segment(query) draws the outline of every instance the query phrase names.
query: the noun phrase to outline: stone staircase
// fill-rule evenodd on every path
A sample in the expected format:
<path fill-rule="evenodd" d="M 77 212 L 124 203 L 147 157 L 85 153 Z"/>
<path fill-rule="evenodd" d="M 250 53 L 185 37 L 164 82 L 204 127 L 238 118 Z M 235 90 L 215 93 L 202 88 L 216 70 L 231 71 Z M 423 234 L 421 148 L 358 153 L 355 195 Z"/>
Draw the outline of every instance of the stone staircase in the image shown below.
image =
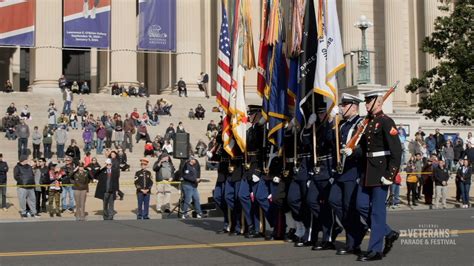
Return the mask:
<path fill-rule="evenodd" d="M 208 140 L 205 135 L 207 125 L 211 119 L 217 122 L 220 118 L 220 113 L 212 112 L 212 107 L 218 106 L 214 98 L 207 99 L 196 92 L 191 91 L 188 97 L 179 97 L 175 94 L 157 95 L 152 95 L 148 98 L 123 97 L 113 96 L 106 94 L 74 95 L 72 109 L 76 110 L 79 99 L 83 99 L 86 104 L 88 112 L 100 117 L 105 110 L 110 114 L 119 113 L 124 120 L 125 113 L 130 113 L 136 107 L 140 113 L 144 113 L 146 100 L 150 100 L 153 105 L 159 98 L 165 98 L 173 104 L 171 111 L 172 116 L 160 116 L 160 124 L 156 126 L 149 126 L 148 130 L 151 140 L 158 134 L 163 136 L 168 125 L 173 122 L 175 126 L 182 121 L 186 130 L 190 135 L 191 144 L 194 148 L 198 140 L 203 139 L 207 144 Z M 11 102 L 15 102 L 18 112 L 22 110 L 24 105 L 28 105 L 33 118 L 27 122 L 31 132 L 36 125 L 41 129 L 47 124 L 47 110 L 50 99 L 54 100 L 58 109 L 61 110 L 63 106 L 62 93 L 49 89 L 48 92 L 29 92 L 6 94 L 0 94 L 0 110 L 5 110 Z M 143 157 L 144 147 L 144 141 L 134 145 L 133 153 L 127 153 L 128 161 L 131 167 L 130 172 L 121 172 L 121 188 L 125 194 L 125 200 L 116 202 L 116 208 L 118 212 L 118 217 L 130 217 L 136 209 L 135 189 L 133 185 L 133 175 L 139 168 L 139 159 Z M 8 162 L 10 169 L 8 176 L 8 185 L 16 184 L 13 178 L 13 168 L 17 161 L 17 141 L 8 141 L 2 133 L 0 137 L 0 153 L 4 153 L 4 160 Z M 207 203 L 215 184 L 216 172 L 205 170 L 205 158 L 199 158 L 203 181 L 199 186 L 201 203 Z M 102 218 L 98 215 L 102 207 L 102 202 L 94 198 L 95 186 L 91 185 L 85 209 L 89 214 L 89 219 Z M 10 207 L 7 214 L 0 211 L 0 220 L 10 217 L 17 219 L 18 201 L 16 197 L 16 189 L 10 186 L 7 190 Z M 206 118 L 202 120 L 192 120 L 187 117 L 190 108 L 195 108 L 199 103 L 206 109 Z M 68 130 L 68 139 L 76 139 L 81 149 L 81 155 L 83 156 L 82 130 Z M 172 202 L 177 202 L 179 197 L 179 191 L 173 187 Z M 94 149 L 91 156 L 96 156 L 102 166 L 105 161 L 105 155 L 95 155 Z M 152 207 L 157 203 L 154 195 L 150 203 Z M 175 166 L 179 166 L 179 160 L 173 158 Z M 258 99 L 252 98 L 250 103 L 258 103 Z M 53 154 L 56 149 L 54 141 L 52 148 Z M 159 217 L 157 213 L 152 211 L 152 216 Z M 31 140 L 29 140 L 29 147 L 32 147 Z M 156 159 L 151 158 L 151 165 Z M 53 162 L 57 157 L 53 155 Z M 65 219 L 73 215 L 66 215 Z M 68 140 L 66 147 L 70 144 Z"/>

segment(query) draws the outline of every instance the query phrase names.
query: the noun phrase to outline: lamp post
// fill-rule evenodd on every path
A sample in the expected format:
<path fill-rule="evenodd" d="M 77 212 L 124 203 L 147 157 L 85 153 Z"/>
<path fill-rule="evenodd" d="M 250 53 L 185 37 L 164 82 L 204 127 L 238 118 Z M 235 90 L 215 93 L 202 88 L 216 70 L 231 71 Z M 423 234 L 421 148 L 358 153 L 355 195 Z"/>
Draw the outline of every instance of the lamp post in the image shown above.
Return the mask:
<path fill-rule="evenodd" d="M 371 83 L 370 70 L 370 56 L 369 52 L 367 48 L 366 39 L 366 31 L 368 28 L 373 26 L 373 23 L 368 20 L 366 16 L 362 15 L 359 19 L 354 25 L 356 27 L 360 29 L 362 33 L 362 47 L 359 55 L 358 70 L 358 77 L 357 84 L 366 84 Z"/>

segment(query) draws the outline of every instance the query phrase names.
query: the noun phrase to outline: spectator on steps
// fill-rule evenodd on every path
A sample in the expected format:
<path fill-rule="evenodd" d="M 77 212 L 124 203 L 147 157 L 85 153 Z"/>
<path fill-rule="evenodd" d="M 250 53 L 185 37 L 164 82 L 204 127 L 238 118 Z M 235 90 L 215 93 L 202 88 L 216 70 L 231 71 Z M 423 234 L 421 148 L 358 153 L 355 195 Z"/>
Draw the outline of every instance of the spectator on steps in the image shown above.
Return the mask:
<path fill-rule="evenodd" d="M 25 123 L 25 119 L 20 119 L 20 124 L 16 126 L 15 131 L 16 137 L 18 137 L 18 158 L 20 158 L 22 154 L 23 155 L 28 155 L 28 138 L 30 137 L 30 133 L 29 126 Z"/>
<path fill-rule="evenodd" d="M 140 140 L 145 140 L 146 142 L 150 142 L 150 138 L 148 132 L 146 124 L 144 122 L 140 122 L 142 123 L 137 127 L 136 142 L 137 143 L 139 143 Z"/>
<path fill-rule="evenodd" d="M 196 118 L 195 113 L 195 112 L 191 107 L 188 113 L 188 118 L 192 120 L 194 120 Z"/>
<path fill-rule="evenodd" d="M 119 148 L 118 151 L 117 158 L 119 162 L 119 166 L 121 171 L 130 171 L 130 166 L 127 162 L 127 156 L 125 152 L 124 152 L 122 148 Z"/>
<path fill-rule="evenodd" d="M 14 91 L 13 89 L 13 85 L 11 81 L 10 80 L 6 80 L 6 81 L 4 85 L 4 92 L 6 93 L 10 93 Z"/>
<path fill-rule="evenodd" d="M 166 130 L 164 137 L 165 140 L 169 140 L 174 139 L 175 135 L 176 131 L 175 133 L 174 125 L 175 124 L 171 123 L 170 124 Z"/>
<path fill-rule="evenodd" d="M 158 158 L 153 166 L 153 170 L 155 173 L 155 179 L 157 183 L 157 197 L 156 208 L 157 212 L 161 212 L 168 213 L 170 212 L 171 185 L 165 182 L 172 182 L 175 170 L 170 156 L 165 150 Z"/>
<path fill-rule="evenodd" d="M 178 93 L 179 97 L 182 97 L 184 95 L 185 97 L 189 97 L 187 95 L 187 89 L 186 84 L 182 77 L 180 77 L 178 83 L 177 82 L 178 89 Z"/>
<path fill-rule="evenodd" d="M 63 95 L 64 104 L 63 111 L 66 115 L 69 115 L 71 110 L 71 107 L 73 99 L 73 95 L 72 91 L 68 88 L 66 88 L 65 92 Z"/>
<path fill-rule="evenodd" d="M 92 148 L 93 144 L 93 132 L 91 128 L 90 127 L 86 127 L 82 135 L 83 140 L 84 144 L 84 151 L 86 152 L 90 152 Z"/>
<path fill-rule="evenodd" d="M 75 139 L 71 139 L 71 141 L 70 145 L 67 149 L 65 154 L 70 157 L 72 158 L 73 162 L 76 166 L 79 165 L 81 158 L 81 153 L 79 148 Z"/>
<path fill-rule="evenodd" d="M 99 127 L 96 131 L 97 140 L 96 153 L 97 154 L 102 154 L 104 146 L 105 139 L 107 134 L 106 130 L 104 126 L 100 121 L 99 123 Z"/>
<path fill-rule="evenodd" d="M 206 135 L 209 139 L 209 140 L 216 136 L 218 132 L 217 130 L 217 126 L 214 121 L 215 120 L 210 120 L 210 122 L 207 126 L 207 130 Z"/>
<path fill-rule="evenodd" d="M 33 131 L 31 135 L 32 135 L 33 154 L 33 159 L 39 159 L 41 155 L 40 150 L 40 146 L 42 142 L 42 134 L 39 130 L 37 126 L 35 126 Z"/>
<path fill-rule="evenodd" d="M 124 126 L 123 122 L 121 118 L 121 115 L 117 115 L 116 120 L 115 118 L 113 122 L 114 132 L 114 140 L 115 148 L 120 148 L 123 146 L 124 138 L 124 132 L 123 128 Z"/>
<path fill-rule="evenodd" d="M 78 122 L 78 117 L 76 113 L 76 111 L 72 110 L 70 115 L 69 116 L 69 124 L 73 130 L 77 130 L 78 128 L 77 124 Z"/>
<path fill-rule="evenodd" d="M 58 85 L 60 88 L 62 92 L 64 92 L 67 85 L 67 81 L 64 75 L 61 75 L 61 76 L 58 81 Z"/>
<path fill-rule="evenodd" d="M 55 131 L 51 128 L 47 126 L 45 126 L 43 130 L 43 141 L 44 157 L 49 160 L 51 159 L 52 155 L 51 147 L 52 145 L 52 140 L 54 132 Z"/>
<path fill-rule="evenodd" d="M 31 114 L 29 110 L 29 106 L 27 105 L 26 104 L 20 114 L 20 118 L 28 120 L 31 120 Z"/>
<path fill-rule="evenodd" d="M 119 96 L 121 93 L 118 83 L 114 83 L 111 88 L 111 92 L 112 96 Z"/>
<path fill-rule="evenodd" d="M 71 87 L 71 92 L 74 93 L 78 94 L 79 92 L 79 86 L 77 82 L 78 81 L 73 81 L 73 83 Z"/>
<path fill-rule="evenodd" d="M 12 115 L 17 112 L 17 108 L 15 107 L 15 103 L 12 102 L 9 106 L 10 107 L 7 107 L 6 113 L 11 116 Z"/>
<path fill-rule="evenodd" d="M 184 128 L 183 123 L 180 121 L 178 124 L 176 131 L 176 133 L 186 133 L 185 129 Z"/>
<path fill-rule="evenodd" d="M 146 88 L 144 83 L 142 82 L 141 82 L 139 87 L 138 90 L 138 96 L 141 97 L 149 97 L 149 95 L 148 88 Z"/>
<path fill-rule="evenodd" d="M 65 143 L 67 142 L 68 138 L 68 134 L 64 127 L 65 126 L 59 126 L 54 135 L 56 144 L 56 153 L 58 162 L 64 161 L 65 157 Z"/>
<path fill-rule="evenodd" d="M 198 105 L 195 109 L 195 116 L 198 120 L 201 119 L 199 120 L 204 120 L 205 114 L 205 109 L 201 106 L 203 105 L 199 104 Z"/>
<path fill-rule="evenodd" d="M 88 85 L 87 81 L 84 81 L 81 87 L 80 92 L 82 94 L 88 94 L 90 93 L 90 89 Z"/>
<path fill-rule="evenodd" d="M 129 118 L 128 114 L 125 115 L 124 126 L 124 140 L 123 147 L 124 151 L 127 149 L 129 149 L 130 153 L 132 153 L 133 145 L 133 140 L 132 142 L 133 137 L 133 133 L 134 135 L 136 130 L 135 127 L 135 123 L 133 119 L 131 118 Z"/>

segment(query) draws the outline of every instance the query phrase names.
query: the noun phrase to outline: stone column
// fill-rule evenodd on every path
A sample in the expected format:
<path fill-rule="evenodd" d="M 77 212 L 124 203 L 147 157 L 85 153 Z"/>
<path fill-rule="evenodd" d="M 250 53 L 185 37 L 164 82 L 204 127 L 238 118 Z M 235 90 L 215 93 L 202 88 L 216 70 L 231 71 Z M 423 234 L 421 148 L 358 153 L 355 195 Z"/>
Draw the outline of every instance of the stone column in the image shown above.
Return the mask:
<path fill-rule="evenodd" d="M 406 32 L 403 32 L 403 28 L 400 21 L 400 12 L 407 8 L 406 2 L 398 0 L 385 0 L 384 3 L 385 41 L 386 73 L 386 80 L 388 87 L 398 80 L 402 80 L 398 88 L 395 92 L 393 101 L 395 106 L 405 106 L 407 102 L 406 99 L 406 94 L 404 90 L 406 83 L 403 79 L 406 75 L 404 70 L 406 66 L 405 55 L 404 51 L 406 45 L 403 41 L 403 37 Z"/>
<path fill-rule="evenodd" d="M 90 78 L 91 80 L 89 86 L 91 92 L 97 92 L 98 84 L 98 53 L 97 48 L 91 48 L 90 55 Z"/>
<path fill-rule="evenodd" d="M 443 4 L 438 1 L 440 0 L 425 0 L 423 1 L 424 7 L 423 11 L 424 13 L 424 19 L 425 17 L 424 26 L 425 36 L 429 36 L 433 33 L 434 29 L 434 24 L 435 20 L 438 16 L 442 16 L 444 14 L 438 8 L 438 7 Z M 426 70 L 429 70 L 437 66 L 438 62 L 438 60 L 432 55 L 427 53 L 425 54 L 426 66 Z"/>
<path fill-rule="evenodd" d="M 111 5 L 111 51 L 111 83 L 117 82 L 127 84 L 137 84 L 137 55 L 135 51 L 136 49 L 137 35 L 136 2 L 134 1 L 112 0 Z"/>
<path fill-rule="evenodd" d="M 41 88 L 58 88 L 58 80 L 62 72 L 62 0 L 51 0 L 47 1 L 36 1 L 36 17 L 35 36 L 36 48 L 32 49 L 32 54 L 34 54 L 34 60 L 32 66 L 34 69 L 34 73 L 32 89 Z M 45 89 L 41 89 L 41 91 L 45 91 Z"/>
<path fill-rule="evenodd" d="M 147 78 L 145 86 L 148 88 L 150 94 L 157 94 L 159 85 L 158 84 L 158 75 L 160 67 L 159 68 L 158 59 L 158 54 L 156 53 L 149 53 L 147 56 L 147 70 L 146 68 L 147 74 Z"/>
<path fill-rule="evenodd" d="M 362 14 L 360 12 L 360 2 L 357 0 L 342 0 L 342 11 L 339 15 L 342 20 L 341 28 L 342 26 L 342 37 L 343 51 L 345 54 L 353 50 L 356 50 L 361 47 L 361 34 L 359 29 L 353 26 Z M 357 57 L 353 55 L 353 62 L 351 62 L 351 56 L 346 54 L 345 59 L 346 66 L 345 70 L 346 72 L 346 83 L 348 86 L 355 85 L 358 76 L 357 69 Z M 352 79 L 354 79 L 354 84 L 352 84 Z"/>

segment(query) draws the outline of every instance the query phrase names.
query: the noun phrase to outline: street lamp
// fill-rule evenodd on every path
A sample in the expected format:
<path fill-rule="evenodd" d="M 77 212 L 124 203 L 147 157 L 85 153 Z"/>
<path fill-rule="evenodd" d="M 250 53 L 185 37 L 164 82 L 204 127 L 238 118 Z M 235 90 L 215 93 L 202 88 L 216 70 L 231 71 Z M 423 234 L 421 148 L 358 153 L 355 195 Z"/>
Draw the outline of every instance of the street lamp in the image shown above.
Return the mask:
<path fill-rule="evenodd" d="M 359 19 L 354 25 L 356 27 L 360 29 L 362 33 L 362 47 L 360 53 L 358 65 L 358 70 L 359 76 L 356 84 L 364 84 L 371 83 L 370 70 L 370 56 L 369 52 L 367 48 L 366 39 L 366 31 L 368 28 L 373 26 L 373 23 L 368 20 L 366 16 L 362 15 Z"/>

